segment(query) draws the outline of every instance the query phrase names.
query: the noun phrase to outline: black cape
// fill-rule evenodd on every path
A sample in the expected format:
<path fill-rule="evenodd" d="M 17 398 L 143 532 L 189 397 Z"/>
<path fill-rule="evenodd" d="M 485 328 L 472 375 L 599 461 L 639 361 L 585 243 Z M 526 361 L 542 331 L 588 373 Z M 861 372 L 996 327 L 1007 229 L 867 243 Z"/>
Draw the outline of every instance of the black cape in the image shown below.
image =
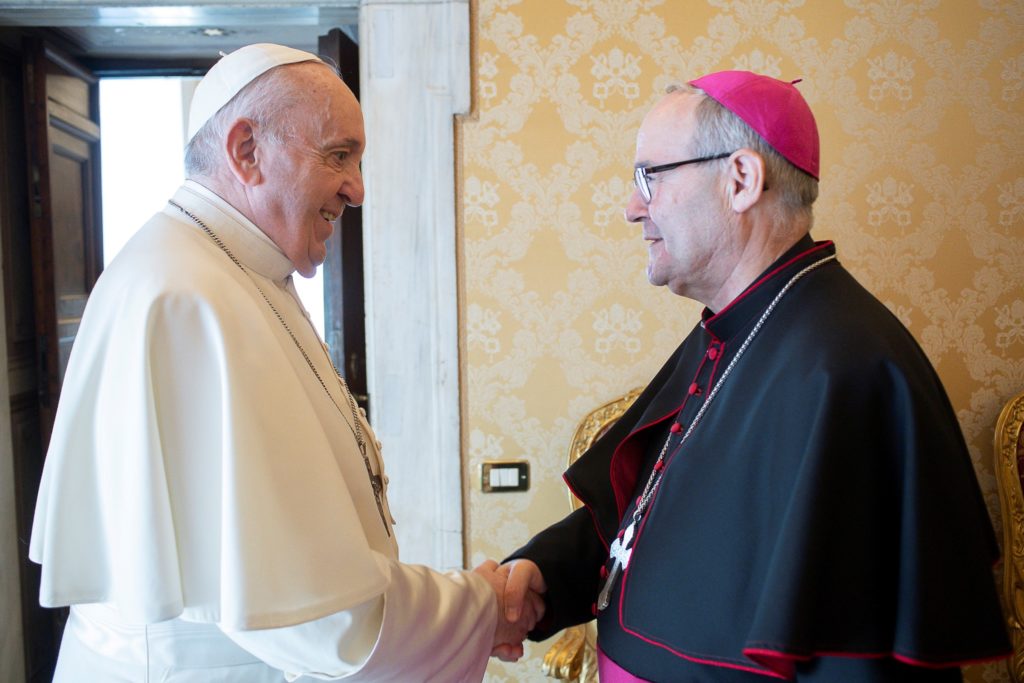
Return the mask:
<path fill-rule="evenodd" d="M 1010 651 L 991 570 L 999 551 L 965 443 L 944 388 L 924 353 L 902 324 L 834 259 L 806 274 L 786 293 L 737 363 L 682 448 L 670 447 L 662 481 L 636 536 L 630 563 L 599 620 L 600 648 L 636 676 L 655 681 L 758 681 L 768 677 L 792 679 L 833 656 L 902 667 L 891 680 L 910 680 L 909 673 L 1007 656 Z M 567 484 L 586 505 L 511 555 L 535 560 L 548 583 L 548 615 L 531 637 L 539 639 L 592 617 L 610 543 L 629 516 L 674 420 L 686 428 L 770 302 L 799 270 L 835 253 L 834 245 L 803 239 L 725 309 L 713 315 L 709 310 L 628 411 L 565 475 Z M 854 680 L 853 669 L 814 680 Z M 880 673 L 856 680 L 890 680 Z"/>

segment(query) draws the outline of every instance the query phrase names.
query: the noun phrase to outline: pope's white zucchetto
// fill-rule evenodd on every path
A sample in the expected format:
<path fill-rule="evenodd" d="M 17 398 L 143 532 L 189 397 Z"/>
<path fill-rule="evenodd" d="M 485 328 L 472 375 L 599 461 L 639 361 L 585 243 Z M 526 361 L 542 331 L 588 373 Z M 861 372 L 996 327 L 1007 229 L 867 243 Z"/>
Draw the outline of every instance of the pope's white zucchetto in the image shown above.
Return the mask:
<path fill-rule="evenodd" d="M 285 46 L 268 43 L 260 43 L 242 47 L 222 57 L 208 72 L 196 87 L 191 104 L 188 123 L 188 140 L 190 141 L 203 126 L 208 121 L 242 89 L 260 75 L 277 66 L 309 61 L 322 61 L 314 54 Z"/>

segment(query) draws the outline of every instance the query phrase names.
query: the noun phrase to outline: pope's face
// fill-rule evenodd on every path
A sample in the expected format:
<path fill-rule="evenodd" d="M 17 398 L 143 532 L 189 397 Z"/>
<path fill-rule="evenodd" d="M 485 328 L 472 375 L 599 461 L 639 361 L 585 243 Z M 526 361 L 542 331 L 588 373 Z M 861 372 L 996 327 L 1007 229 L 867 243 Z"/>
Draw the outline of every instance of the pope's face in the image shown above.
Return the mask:
<path fill-rule="evenodd" d="M 687 165 L 648 176 L 652 199 L 646 203 L 638 188 L 634 190 L 625 210 L 626 220 L 642 224 L 642 236 L 648 243 L 648 279 L 652 285 L 666 285 L 674 293 L 706 303 L 720 274 L 716 272 L 716 256 L 727 239 L 728 217 L 716 179 L 720 177 L 723 161 Z M 695 110 L 700 97 L 689 93 L 678 91 L 666 95 L 645 117 L 637 136 L 635 167 L 648 167 L 671 163 L 695 157 L 692 141 L 696 126 Z"/>
<path fill-rule="evenodd" d="M 286 114 L 296 130 L 282 141 L 267 142 L 259 149 L 262 183 L 254 204 L 254 222 L 269 235 L 304 277 L 313 277 L 316 269 L 326 258 L 326 243 L 346 206 L 359 206 L 365 196 L 359 166 L 365 143 L 361 109 L 351 91 L 329 69 L 314 65 L 304 65 L 307 82 L 304 99 Z"/>

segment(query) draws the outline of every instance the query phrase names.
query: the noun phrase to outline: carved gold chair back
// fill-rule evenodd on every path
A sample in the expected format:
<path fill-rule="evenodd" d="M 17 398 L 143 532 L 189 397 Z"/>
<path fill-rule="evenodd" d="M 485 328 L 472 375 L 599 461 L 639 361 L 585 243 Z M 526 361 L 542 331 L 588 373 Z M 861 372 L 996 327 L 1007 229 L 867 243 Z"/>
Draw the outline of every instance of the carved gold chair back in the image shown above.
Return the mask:
<path fill-rule="evenodd" d="M 550 678 L 577 683 L 597 682 L 596 637 L 596 625 L 592 622 L 565 629 L 545 655 L 542 665 L 543 673 Z M 570 444 L 568 464 L 574 463 L 632 404 L 642 390 L 637 388 L 618 398 L 608 402 L 587 414 L 578 425 Z M 569 490 L 568 494 L 571 511 L 578 509 L 582 504 Z"/>
<path fill-rule="evenodd" d="M 1007 622 L 1013 645 L 1014 653 L 1008 662 L 1010 677 L 1014 683 L 1024 683 L 1024 478 L 1024 434 L 1021 429 L 1024 422 L 1024 391 L 1010 400 L 1003 409 L 997 422 L 994 444 L 996 478 L 1001 510 L 1003 533 L 1003 596 Z"/>

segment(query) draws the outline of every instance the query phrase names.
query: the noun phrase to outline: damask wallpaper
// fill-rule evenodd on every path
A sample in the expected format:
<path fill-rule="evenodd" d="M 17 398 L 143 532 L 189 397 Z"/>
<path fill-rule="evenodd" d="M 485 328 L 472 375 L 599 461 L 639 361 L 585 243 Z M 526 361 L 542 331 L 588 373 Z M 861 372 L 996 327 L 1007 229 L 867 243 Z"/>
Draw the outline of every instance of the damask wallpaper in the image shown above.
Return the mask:
<path fill-rule="evenodd" d="M 1001 406 L 1024 387 L 1024 20 L 1022 0 L 478 0 L 472 5 L 474 102 L 472 113 L 458 124 L 463 412 L 470 559 L 500 558 L 569 510 L 560 476 L 575 425 L 586 412 L 648 380 L 697 319 L 699 306 L 648 284 L 645 277 L 646 249 L 636 226 L 625 223 L 621 212 L 629 194 L 636 128 L 668 84 L 725 68 L 751 69 L 784 79 L 803 78 L 799 86 L 816 114 L 822 138 L 822 178 L 813 236 L 836 241 L 842 262 L 912 330 L 938 369 L 960 418 L 993 519 L 999 524 L 992 460 L 992 432 Z M 483 494 L 479 485 L 479 464 L 487 459 L 527 459 L 534 483 L 527 493 Z M 531 645 L 525 663 L 490 665 L 488 681 L 539 681 L 544 645 Z M 1002 665 L 970 669 L 969 681 L 1007 681 Z"/>

